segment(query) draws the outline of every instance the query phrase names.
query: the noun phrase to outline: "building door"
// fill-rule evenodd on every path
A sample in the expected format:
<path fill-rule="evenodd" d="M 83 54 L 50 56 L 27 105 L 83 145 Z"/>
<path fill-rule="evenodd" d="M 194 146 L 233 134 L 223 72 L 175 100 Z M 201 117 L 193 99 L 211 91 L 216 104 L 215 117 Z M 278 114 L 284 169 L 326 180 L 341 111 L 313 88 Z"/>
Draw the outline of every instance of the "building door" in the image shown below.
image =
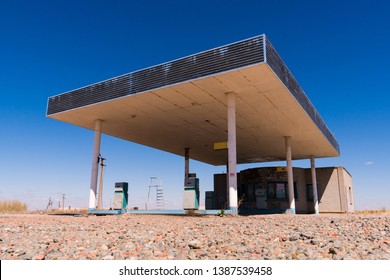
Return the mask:
<path fill-rule="evenodd" d="M 262 189 L 260 184 L 256 184 L 255 186 L 255 190 L 256 204 L 257 209 L 267 209 L 267 200 L 266 189 L 263 188 Z"/>

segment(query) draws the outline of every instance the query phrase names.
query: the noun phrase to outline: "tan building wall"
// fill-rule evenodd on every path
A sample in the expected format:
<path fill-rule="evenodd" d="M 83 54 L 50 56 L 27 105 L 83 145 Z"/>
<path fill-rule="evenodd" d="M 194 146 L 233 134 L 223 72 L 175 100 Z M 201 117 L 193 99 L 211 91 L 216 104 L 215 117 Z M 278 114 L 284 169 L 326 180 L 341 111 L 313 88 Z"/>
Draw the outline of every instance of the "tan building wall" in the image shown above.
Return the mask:
<path fill-rule="evenodd" d="M 319 211 L 324 213 L 325 212 L 354 212 L 354 205 L 352 183 L 352 176 L 348 173 L 344 167 L 326 167 L 324 168 L 317 168 L 316 170 L 318 186 L 319 206 Z"/>
<path fill-rule="evenodd" d="M 294 180 L 297 184 L 297 192 L 298 196 L 295 199 L 296 212 L 299 213 L 305 213 L 310 212 L 308 209 L 307 189 L 306 188 L 306 178 L 305 169 L 301 168 L 293 168 L 293 176 Z M 314 208 L 313 206 L 313 210 L 314 212 Z M 287 181 L 287 176 L 286 179 Z"/>
<path fill-rule="evenodd" d="M 346 194 L 347 202 L 346 200 L 347 206 L 347 212 L 354 212 L 355 210 L 354 194 L 353 189 L 352 177 L 348 171 L 342 167 L 344 179 L 344 190 Z"/>

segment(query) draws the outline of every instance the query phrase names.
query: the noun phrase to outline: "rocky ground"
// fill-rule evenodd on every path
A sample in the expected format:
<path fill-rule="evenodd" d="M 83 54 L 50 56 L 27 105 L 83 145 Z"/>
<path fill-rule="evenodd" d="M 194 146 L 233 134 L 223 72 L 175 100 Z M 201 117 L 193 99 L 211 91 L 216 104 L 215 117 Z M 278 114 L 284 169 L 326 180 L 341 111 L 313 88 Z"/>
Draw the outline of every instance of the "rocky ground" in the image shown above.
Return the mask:
<path fill-rule="evenodd" d="M 31 215 L 0 215 L 0 259 L 35 259 L 39 260 L 64 259 L 90 259 L 117 260 L 132 259 L 136 260 L 165 259 L 241 259 L 245 260 L 254 259 L 370 259 L 390 259 L 390 215 L 360 215 L 354 214 L 326 215 L 268 215 L 231 217 L 203 216 L 181 216 L 135 215 L 125 214 L 118 216 L 77 216 Z"/>

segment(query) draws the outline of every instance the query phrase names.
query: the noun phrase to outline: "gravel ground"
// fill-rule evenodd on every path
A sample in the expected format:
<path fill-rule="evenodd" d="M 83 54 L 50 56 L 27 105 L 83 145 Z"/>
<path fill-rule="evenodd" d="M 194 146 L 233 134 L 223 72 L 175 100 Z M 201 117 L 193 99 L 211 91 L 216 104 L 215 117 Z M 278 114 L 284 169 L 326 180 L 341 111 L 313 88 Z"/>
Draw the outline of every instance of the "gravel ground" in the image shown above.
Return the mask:
<path fill-rule="evenodd" d="M 0 215 L 0 259 L 34 259 L 38 260 L 65 259 L 89 259 L 118 260 L 131 259 L 135 260 L 166 259 L 245 259 L 283 259 L 390 259 L 390 215 L 361 215 L 351 214 L 329 215 L 270 215 L 230 217 L 202 216 L 181 216 L 135 215 L 125 214 L 118 216 L 79 216 L 27 215 Z"/>

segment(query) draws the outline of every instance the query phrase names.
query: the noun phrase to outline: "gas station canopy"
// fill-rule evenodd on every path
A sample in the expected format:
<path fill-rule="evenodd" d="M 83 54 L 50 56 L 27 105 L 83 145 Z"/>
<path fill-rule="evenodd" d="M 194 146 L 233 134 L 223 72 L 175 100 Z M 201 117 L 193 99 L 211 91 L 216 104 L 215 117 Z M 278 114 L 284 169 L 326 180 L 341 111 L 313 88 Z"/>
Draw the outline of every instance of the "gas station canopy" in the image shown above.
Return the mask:
<path fill-rule="evenodd" d="M 96 120 L 103 120 L 102 133 L 179 155 L 184 156 L 184 148 L 190 148 L 192 159 L 215 165 L 226 165 L 228 158 L 227 151 L 214 151 L 214 143 L 227 141 L 227 93 L 234 92 L 236 97 L 236 121 L 237 163 L 277 161 L 286 159 L 285 136 L 292 136 L 292 159 L 305 159 L 313 156 L 317 158 L 339 156 L 339 145 L 310 101 L 265 35 L 261 35 L 252 38 L 123 75 L 49 98 L 47 112 L 48 117 L 82 127 L 94 130 Z"/>

